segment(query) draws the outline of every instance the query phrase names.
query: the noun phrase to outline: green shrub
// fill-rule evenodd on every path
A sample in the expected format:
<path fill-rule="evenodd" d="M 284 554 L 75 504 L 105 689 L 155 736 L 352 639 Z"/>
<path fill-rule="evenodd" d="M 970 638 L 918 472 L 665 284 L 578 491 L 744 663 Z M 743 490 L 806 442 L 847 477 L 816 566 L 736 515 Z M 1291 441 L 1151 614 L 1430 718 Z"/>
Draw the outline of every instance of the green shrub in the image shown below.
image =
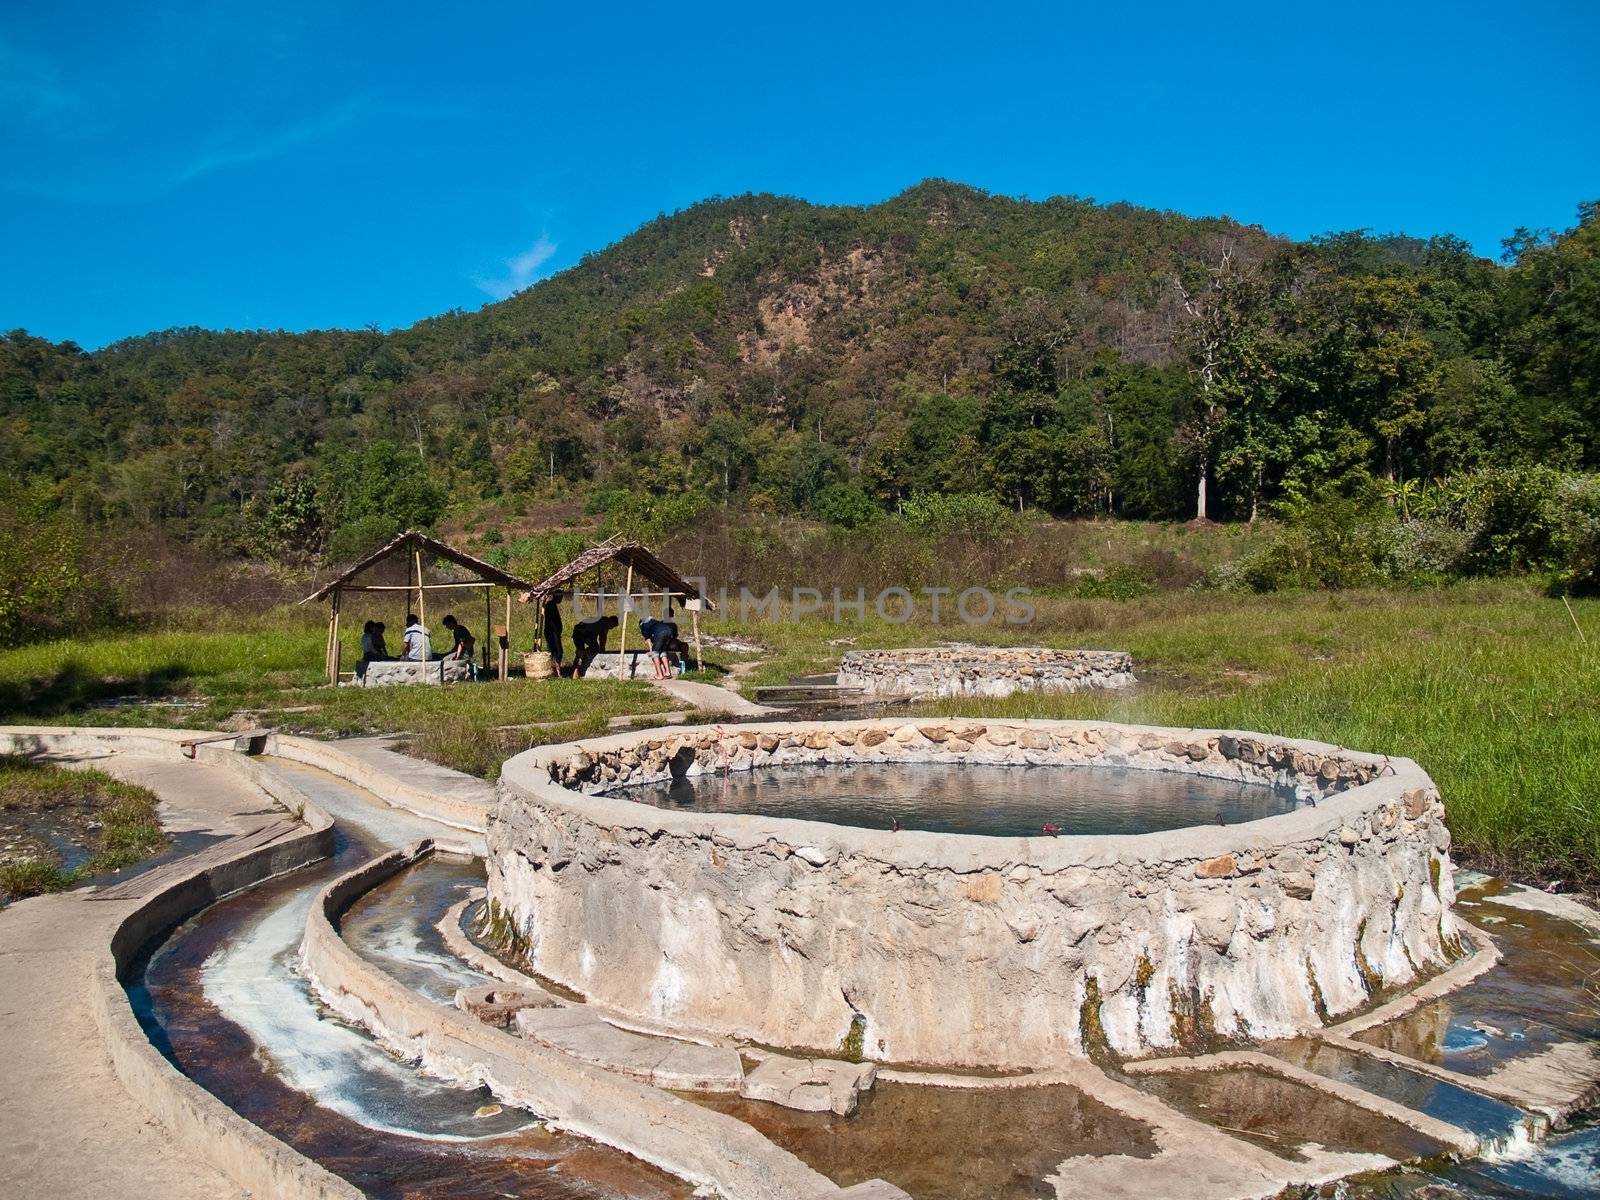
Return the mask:
<path fill-rule="evenodd" d="M 1156 590 L 1151 580 L 1137 568 L 1124 564 L 1119 564 L 1099 573 L 1080 576 L 1070 590 L 1072 596 L 1084 599 L 1106 599 L 1124 601 L 1137 599 L 1150 594 Z"/>
<path fill-rule="evenodd" d="M 963 534 L 982 536 L 1000 536 L 1010 533 L 1016 525 L 1016 515 L 992 496 L 981 493 L 919 493 L 903 503 L 901 514 L 907 525 L 916 531 L 936 536 Z"/>
<path fill-rule="evenodd" d="M 817 511 L 822 520 L 833 526 L 848 530 L 861 529 L 877 521 L 883 514 L 877 503 L 857 485 L 834 483 L 825 488 L 818 498 Z"/>

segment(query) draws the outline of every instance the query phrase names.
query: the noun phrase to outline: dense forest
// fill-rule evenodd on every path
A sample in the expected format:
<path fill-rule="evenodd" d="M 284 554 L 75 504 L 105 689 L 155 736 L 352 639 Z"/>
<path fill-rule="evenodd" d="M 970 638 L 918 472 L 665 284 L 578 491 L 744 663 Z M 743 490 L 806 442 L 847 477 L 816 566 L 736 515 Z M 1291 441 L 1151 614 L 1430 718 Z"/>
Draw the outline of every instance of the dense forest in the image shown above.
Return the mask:
<path fill-rule="evenodd" d="M 1572 492 L 1578 511 L 1600 510 L 1582 474 L 1600 468 L 1600 205 L 1584 203 L 1571 230 L 1512 233 L 1501 263 L 1477 257 L 1462 240 L 1345 233 L 1296 242 L 1232 222 L 1063 197 L 1031 203 L 932 180 L 874 207 L 826 207 L 766 194 L 708 201 L 653 222 L 567 271 L 477 312 L 452 312 L 399 331 L 222 332 L 182 328 L 129 339 L 92 353 L 14 332 L 0 339 L 0 469 L 11 525 L 152 530 L 216 556 L 317 561 L 351 555 L 402 527 L 564 498 L 658 532 L 710 508 L 804 516 L 855 529 L 934 495 L 984 497 L 996 507 L 1054 515 L 1241 521 L 1382 500 L 1403 517 L 1514 502 L 1531 486 Z"/>

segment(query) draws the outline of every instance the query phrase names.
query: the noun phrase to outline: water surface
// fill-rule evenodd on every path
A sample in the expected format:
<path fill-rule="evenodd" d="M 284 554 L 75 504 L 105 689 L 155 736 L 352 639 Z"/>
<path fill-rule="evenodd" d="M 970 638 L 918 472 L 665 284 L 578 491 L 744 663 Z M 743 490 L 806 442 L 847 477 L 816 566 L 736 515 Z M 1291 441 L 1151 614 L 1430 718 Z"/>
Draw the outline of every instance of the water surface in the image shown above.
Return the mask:
<path fill-rule="evenodd" d="M 1300 806 L 1291 788 L 1210 778 L 1182 772 L 1099 766 L 1017 766 L 861 763 L 772 767 L 726 773 L 713 772 L 665 783 L 618 788 L 612 795 L 677 811 L 747 814 L 818 821 L 872 829 L 902 828 L 921 831 L 998 836 L 1038 836 L 1052 825 L 1059 834 L 1136 834 L 1199 825 L 1238 824 L 1287 812 Z"/>

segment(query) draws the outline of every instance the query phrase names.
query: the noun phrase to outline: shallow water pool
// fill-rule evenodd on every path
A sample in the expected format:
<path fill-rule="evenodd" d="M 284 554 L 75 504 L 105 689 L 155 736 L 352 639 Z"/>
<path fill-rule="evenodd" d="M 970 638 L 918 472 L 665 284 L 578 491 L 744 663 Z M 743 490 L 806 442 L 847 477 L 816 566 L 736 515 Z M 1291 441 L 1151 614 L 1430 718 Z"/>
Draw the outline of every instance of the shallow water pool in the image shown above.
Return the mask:
<path fill-rule="evenodd" d="M 1100 766 L 1013 766 L 874 763 L 788 766 L 699 775 L 674 781 L 615 789 L 614 796 L 679 811 L 746 814 L 819 821 L 856 827 L 997 836 L 1137 834 L 1199 825 L 1238 824 L 1291 811 L 1301 805 L 1290 788 L 1210 778 L 1183 772 Z"/>

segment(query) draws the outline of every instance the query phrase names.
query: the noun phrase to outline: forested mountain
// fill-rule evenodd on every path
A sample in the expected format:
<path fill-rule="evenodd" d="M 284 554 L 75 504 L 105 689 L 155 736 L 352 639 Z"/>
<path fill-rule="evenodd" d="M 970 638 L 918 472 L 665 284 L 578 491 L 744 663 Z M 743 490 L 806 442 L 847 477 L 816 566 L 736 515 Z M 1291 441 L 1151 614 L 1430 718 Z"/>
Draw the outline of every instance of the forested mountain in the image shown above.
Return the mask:
<path fill-rule="evenodd" d="M 1460 240 L 1339 234 L 1298 244 L 1237 223 L 1067 198 L 1028 203 L 932 180 L 874 207 L 828 207 L 767 195 L 708 201 L 655 221 L 569 270 L 479 312 L 453 312 L 392 333 L 165 331 L 90 352 L 12 332 L 0 341 L 0 471 L 90 521 L 152 526 L 224 554 L 345 554 L 392 531 L 496 500 L 579 495 L 600 507 L 729 504 L 858 524 L 920 492 L 988 492 L 1011 507 L 1148 517 L 1246 519 L 1261 506 L 1445 478 L 1487 466 L 1532 461 L 1577 469 L 1600 467 L 1600 213 L 1589 203 L 1565 235 L 1515 233 L 1504 265 L 1475 257 Z"/>

